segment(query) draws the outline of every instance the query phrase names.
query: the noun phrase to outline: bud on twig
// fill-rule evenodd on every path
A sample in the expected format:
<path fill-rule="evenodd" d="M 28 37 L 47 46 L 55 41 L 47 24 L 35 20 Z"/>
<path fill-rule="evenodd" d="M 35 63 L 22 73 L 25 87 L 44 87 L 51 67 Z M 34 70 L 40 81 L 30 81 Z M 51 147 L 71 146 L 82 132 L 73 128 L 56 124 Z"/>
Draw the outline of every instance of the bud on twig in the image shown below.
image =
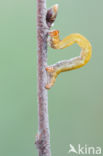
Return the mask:
<path fill-rule="evenodd" d="M 56 18 L 58 10 L 58 4 L 55 4 L 55 5 L 48 9 L 47 11 L 46 20 L 48 27 L 51 27 L 53 24 Z"/>

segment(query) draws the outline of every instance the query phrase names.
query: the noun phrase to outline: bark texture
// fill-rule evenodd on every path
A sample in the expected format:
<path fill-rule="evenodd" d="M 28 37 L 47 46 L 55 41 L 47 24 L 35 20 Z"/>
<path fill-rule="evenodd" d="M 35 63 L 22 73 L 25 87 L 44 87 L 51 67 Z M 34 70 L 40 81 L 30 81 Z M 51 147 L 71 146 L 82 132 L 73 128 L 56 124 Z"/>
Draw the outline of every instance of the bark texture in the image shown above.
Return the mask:
<path fill-rule="evenodd" d="M 35 141 L 39 154 L 39 156 L 49 156 L 51 155 L 50 146 L 50 133 L 49 128 L 48 111 L 48 94 L 46 89 L 45 88 L 47 81 L 47 76 L 45 68 L 46 68 L 47 64 L 47 43 L 48 31 L 48 27 L 46 23 L 46 12 L 47 14 L 46 5 L 46 0 L 37 0 L 37 32 L 38 50 L 38 54 L 37 52 L 38 58 L 38 133 L 36 139 L 36 143 Z"/>

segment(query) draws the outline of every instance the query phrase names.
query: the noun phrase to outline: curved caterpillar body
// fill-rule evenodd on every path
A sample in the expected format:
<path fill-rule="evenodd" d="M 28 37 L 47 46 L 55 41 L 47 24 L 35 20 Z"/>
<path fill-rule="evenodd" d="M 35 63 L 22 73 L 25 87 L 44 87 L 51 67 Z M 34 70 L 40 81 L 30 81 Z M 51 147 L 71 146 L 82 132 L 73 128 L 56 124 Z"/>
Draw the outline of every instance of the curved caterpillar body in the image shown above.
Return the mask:
<path fill-rule="evenodd" d="M 92 52 L 92 48 L 90 43 L 85 37 L 81 35 L 76 33 L 77 34 L 72 34 L 68 36 L 62 40 L 59 39 L 59 31 L 55 30 L 51 32 L 49 32 L 50 37 L 49 40 L 49 42 L 50 46 L 55 49 L 62 49 L 72 45 L 72 44 L 77 43 L 80 47 L 82 50 L 80 54 L 80 56 L 75 57 L 69 60 L 64 60 L 57 63 L 51 66 L 48 66 L 46 69 L 46 70 L 48 73 L 49 81 L 47 85 L 46 86 L 47 89 L 51 88 L 51 86 L 53 86 L 56 80 L 56 77 L 62 72 L 71 70 L 79 68 L 85 65 L 90 60 Z"/>

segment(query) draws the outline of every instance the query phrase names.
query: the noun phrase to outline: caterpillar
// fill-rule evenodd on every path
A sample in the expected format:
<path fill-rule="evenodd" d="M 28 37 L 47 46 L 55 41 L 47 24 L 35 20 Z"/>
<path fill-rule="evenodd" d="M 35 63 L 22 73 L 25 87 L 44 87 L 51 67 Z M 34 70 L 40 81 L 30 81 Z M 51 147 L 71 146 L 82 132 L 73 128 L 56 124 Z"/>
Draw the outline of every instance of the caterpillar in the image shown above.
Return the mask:
<path fill-rule="evenodd" d="M 63 60 L 59 62 L 57 62 L 57 63 L 50 66 L 46 67 L 46 70 L 48 74 L 48 82 L 46 86 L 44 86 L 48 89 L 52 87 L 50 86 L 53 86 L 56 80 L 56 77 L 62 72 L 73 70 L 81 67 L 88 63 L 89 59 L 90 60 L 92 53 L 92 47 L 90 43 L 85 37 L 80 34 L 76 33 L 70 35 L 66 37 L 62 40 L 60 40 L 59 36 L 59 32 L 58 30 L 54 30 L 50 32 L 49 33 L 49 44 L 52 48 L 57 49 L 63 49 L 70 46 L 75 43 L 77 43 L 81 49 L 82 50 L 80 54 L 80 56 L 75 57 L 69 60 Z"/>

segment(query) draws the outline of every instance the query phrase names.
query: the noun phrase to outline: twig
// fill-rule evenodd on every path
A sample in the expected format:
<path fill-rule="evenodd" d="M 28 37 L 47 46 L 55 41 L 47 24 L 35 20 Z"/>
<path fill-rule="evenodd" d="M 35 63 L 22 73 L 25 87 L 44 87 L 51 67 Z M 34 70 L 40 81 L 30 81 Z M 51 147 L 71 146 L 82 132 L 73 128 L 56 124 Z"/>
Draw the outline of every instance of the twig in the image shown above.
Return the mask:
<path fill-rule="evenodd" d="M 45 88 L 47 81 L 47 76 L 45 68 L 47 67 L 47 42 L 48 32 L 52 23 L 53 23 L 56 17 L 56 11 L 57 5 L 56 5 L 49 9 L 49 11 L 46 10 L 46 0 L 37 0 L 37 32 L 38 50 L 38 87 L 38 132 L 36 137 L 36 141 L 35 143 L 37 147 L 39 154 L 39 156 L 49 156 L 51 155 L 50 144 L 50 132 L 49 127 L 48 110 L 48 94 L 46 89 Z"/>

